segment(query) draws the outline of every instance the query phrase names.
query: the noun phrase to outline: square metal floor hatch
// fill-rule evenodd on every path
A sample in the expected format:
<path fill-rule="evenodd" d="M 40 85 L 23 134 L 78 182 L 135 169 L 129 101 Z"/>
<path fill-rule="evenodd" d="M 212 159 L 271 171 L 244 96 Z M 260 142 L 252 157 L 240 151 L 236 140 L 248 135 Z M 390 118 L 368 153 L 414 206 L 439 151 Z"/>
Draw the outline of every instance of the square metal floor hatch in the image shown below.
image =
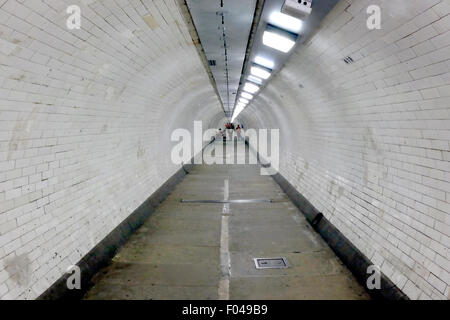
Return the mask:
<path fill-rule="evenodd" d="M 289 266 L 285 257 L 278 257 L 276 258 L 255 258 L 253 259 L 255 264 L 256 269 L 279 269 L 288 268 Z"/>

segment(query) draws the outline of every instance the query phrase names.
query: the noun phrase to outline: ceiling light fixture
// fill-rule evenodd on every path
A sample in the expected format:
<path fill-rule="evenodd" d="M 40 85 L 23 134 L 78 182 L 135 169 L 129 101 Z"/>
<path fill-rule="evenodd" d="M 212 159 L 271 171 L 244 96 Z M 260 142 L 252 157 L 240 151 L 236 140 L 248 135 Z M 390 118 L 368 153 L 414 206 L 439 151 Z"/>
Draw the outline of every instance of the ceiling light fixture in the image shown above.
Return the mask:
<path fill-rule="evenodd" d="M 246 99 L 241 97 L 240 99 L 239 97 L 239 102 L 246 104 L 250 103 L 248 102 L 250 101 Z"/>
<path fill-rule="evenodd" d="M 237 116 L 241 113 L 244 108 L 244 106 L 238 104 L 235 108 L 231 121 L 232 122 L 234 121 Z"/>
<path fill-rule="evenodd" d="M 254 60 L 254 62 L 265 67 L 272 69 L 274 68 L 274 62 L 261 56 L 256 56 Z"/>
<path fill-rule="evenodd" d="M 241 97 L 245 98 L 249 100 L 253 99 L 253 95 L 250 94 L 246 92 L 242 92 L 241 95 Z"/>
<path fill-rule="evenodd" d="M 243 88 L 243 90 L 249 93 L 253 93 L 252 94 L 256 93 L 259 89 L 259 87 L 258 86 L 253 84 L 249 82 L 246 82 Z"/>
<path fill-rule="evenodd" d="M 252 66 L 250 70 L 251 74 L 258 77 L 263 79 L 267 79 L 269 78 L 271 74 L 270 71 L 267 70 L 261 67 L 256 66 Z"/>
<path fill-rule="evenodd" d="M 279 51 L 286 53 L 290 51 L 295 44 L 296 38 L 297 40 L 297 35 L 288 31 L 281 29 L 271 25 L 267 25 L 266 29 L 263 34 L 263 44 Z"/>
<path fill-rule="evenodd" d="M 249 75 L 248 77 L 248 81 L 249 80 L 257 84 L 262 84 L 262 79 L 259 78 L 255 76 L 251 75 Z"/>
<path fill-rule="evenodd" d="M 299 33 L 302 28 L 302 21 L 299 19 L 295 18 L 291 16 L 277 11 L 278 12 L 273 12 L 269 17 L 269 22 L 274 25 L 278 27 L 282 28 L 295 33 Z"/>

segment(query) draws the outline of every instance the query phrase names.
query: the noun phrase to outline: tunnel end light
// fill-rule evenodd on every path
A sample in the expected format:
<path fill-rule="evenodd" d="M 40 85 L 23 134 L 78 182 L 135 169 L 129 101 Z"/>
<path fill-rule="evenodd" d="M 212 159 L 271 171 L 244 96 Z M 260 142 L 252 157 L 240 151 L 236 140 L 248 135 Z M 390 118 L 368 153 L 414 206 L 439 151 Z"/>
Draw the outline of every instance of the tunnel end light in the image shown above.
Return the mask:
<path fill-rule="evenodd" d="M 297 39 L 298 35 L 283 29 L 281 29 L 272 25 L 267 25 L 266 29 L 263 34 L 263 44 L 279 51 L 286 53 L 290 51 L 295 44 Z"/>
<path fill-rule="evenodd" d="M 252 75 L 260 78 L 265 80 L 269 78 L 271 74 L 269 71 L 261 67 L 259 67 L 255 65 L 251 67 L 250 71 Z"/>
<path fill-rule="evenodd" d="M 260 88 L 256 85 L 249 82 L 246 82 L 243 89 L 245 91 L 252 94 L 256 93 L 259 89 Z"/>

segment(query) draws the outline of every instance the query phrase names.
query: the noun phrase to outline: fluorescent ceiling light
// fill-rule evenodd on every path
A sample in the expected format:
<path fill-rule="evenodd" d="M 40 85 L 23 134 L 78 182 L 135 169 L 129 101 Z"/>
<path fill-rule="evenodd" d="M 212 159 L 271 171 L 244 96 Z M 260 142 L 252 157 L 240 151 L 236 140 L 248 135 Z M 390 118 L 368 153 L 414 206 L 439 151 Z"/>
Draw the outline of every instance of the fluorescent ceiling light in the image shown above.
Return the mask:
<path fill-rule="evenodd" d="M 278 27 L 282 28 L 295 33 L 299 33 L 302 27 L 302 21 L 289 15 L 279 12 L 273 12 L 270 16 L 269 18 L 269 22 L 274 25 Z"/>
<path fill-rule="evenodd" d="M 250 93 L 256 93 L 259 89 L 259 87 L 258 86 L 253 84 L 249 82 L 245 82 L 247 83 L 245 84 L 243 90 Z"/>
<path fill-rule="evenodd" d="M 263 44 L 270 47 L 285 53 L 289 52 L 295 44 L 295 42 L 297 39 L 298 35 L 285 30 L 279 28 L 272 25 L 268 24 L 263 34 Z"/>
<path fill-rule="evenodd" d="M 248 77 L 248 81 L 249 80 L 258 84 L 262 84 L 262 79 L 259 78 L 255 76 L 251 75 L 249 75 Z"/>
<path fill-rule="evenodd" d="M 249 100 L 251 100 L 253 97 L 254 96 L 246 92 L 242 92 L 241 95 L 241 97 L 245 98 Z"/>
<path fill-rule="evenodd" d="M 231 121 L 232 122 L 234 121 L 237 116 L 241 113 L 244 108 L 243 106 L 237 105 L 234 110 L 233 115 Z"/>
<path fill-rule="evenodd" d="M 239 97 L 239 102 L 246 104 L 250 103 L 248 102 L 250 101 L 246 99 L 241 97 L 240 99 Z"/>
<path fill-rule="evenodd" d="M 260 56 L 256 56 L 254 60 L 254 62 L 258 64 L 268 68 L 273 69 L 274 65 L 274 62 L 268 59 L 264 58 Z"/>
<path fill-rule="evenodd" d="M 236 104 L 236 108 L 237 106 L 241 107 L 245 107 L 246 105 L 246 104 L 241 102 L 237 102 Z"/>
<path fill-rule="evenodd" d="M 283 52 L 285 53 L 289 52 L 292 48 L 294 46 L 295 42 L 287 38 L 275 33 L 269 31 L 265 31 L 263 35 L 263 44 L 270 47 Z"/>
<path fill-rule="evenodd" d="M 258 77 L 263 79 L 267 79 L 270 77 L 271 73 L 268 71 L 262 68 L 254 66 L 252 66 L 250 70 L 251 74 Z"/>
<path fill-rule="evenodd" d="M 233 116 L 231 120 L 231 122 L 235 122 L 234 121 L 238 115 L 239 115 L 242 110 L 239 110 L 239 113 L 238 111 L 237 113 L 238 110 L 237 109 L 233 114 Z"/>

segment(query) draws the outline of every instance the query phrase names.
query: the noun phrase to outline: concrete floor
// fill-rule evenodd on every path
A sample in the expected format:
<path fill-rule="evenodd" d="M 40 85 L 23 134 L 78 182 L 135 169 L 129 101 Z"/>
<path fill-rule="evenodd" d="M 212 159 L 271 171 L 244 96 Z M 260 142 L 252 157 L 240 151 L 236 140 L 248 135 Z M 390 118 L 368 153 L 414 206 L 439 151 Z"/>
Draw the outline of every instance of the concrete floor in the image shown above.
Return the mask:
<path fill-rule="evenodd" d="M 197 165 L 174 190 L 143 225 L 118 252 L 111 263 L 93 278 L 94 286 L 85 294 L 85 299 L 369 299 L 368 295 L 326 244 L 311 228 L 301 213 L 287 197 L 270 176 L 260 176 L 258 165 Z M 271 203 L 223 204 L 180 203 L 180 199 L 222 200 L 227 199 L 274 199 L 279 201 Z M 285 257 L 290 265 L 288 269 L 255 269 L 254 257 Z"/>

